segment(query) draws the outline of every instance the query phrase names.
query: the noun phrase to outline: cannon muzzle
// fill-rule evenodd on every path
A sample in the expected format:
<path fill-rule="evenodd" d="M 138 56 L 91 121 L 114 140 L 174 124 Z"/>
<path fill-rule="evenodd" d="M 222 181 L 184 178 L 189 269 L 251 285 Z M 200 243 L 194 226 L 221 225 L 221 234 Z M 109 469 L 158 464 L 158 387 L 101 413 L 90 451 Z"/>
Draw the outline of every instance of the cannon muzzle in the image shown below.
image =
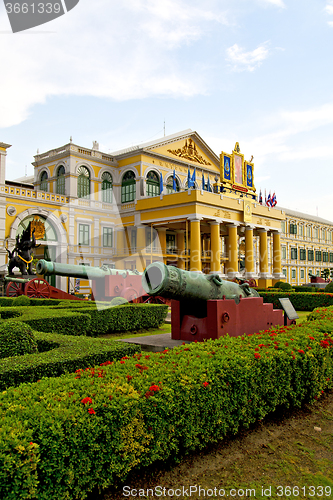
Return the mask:
<path fill-rule="evenodd" d="M 237 304 L 241 297 L 258 297 L 259 295 L 257 291 L 251 288 L 246 284 L 240 285 L 236 283 L 221 279 L 217 274 L 206 275 L 202 273 L 181 270 L 172 266 L 168 266 L 160 262 L 149 264 L 142 276 L 142 286 L 147 293 L 154 296 L 157 295 L 167 298 L 186 302 L 199 303 L 214 299 L 234 299 Z"/>
<path fill-rule="evenodd" d="M 77 278 L 91 280 L 101 278 L 112 275 L 120 275 L 124 278 L 141 274 L 137 271 L 133 271 L 114 269 L 109 268 L 108 266 L 96 267 L 84 265 L 77 265 L 65 264 L 49 261 L 42 259 L 37 262 L 36 269 L 36 273 L 44 275 L 53 275 Z"/>

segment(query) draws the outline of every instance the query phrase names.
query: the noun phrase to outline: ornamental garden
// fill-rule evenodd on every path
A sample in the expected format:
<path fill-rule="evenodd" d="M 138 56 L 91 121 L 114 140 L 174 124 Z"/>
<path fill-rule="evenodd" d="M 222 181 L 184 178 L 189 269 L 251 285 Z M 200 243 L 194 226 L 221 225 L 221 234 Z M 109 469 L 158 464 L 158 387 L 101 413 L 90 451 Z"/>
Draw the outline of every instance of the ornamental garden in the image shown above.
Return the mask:
<path fill-rule="evenodd" d="M 98 307 L 92 302 L 33 299 L 24 296 L 0 299 L 0 382 L 2 392 L 0 396 L 1 429 L 0 446 L 0 496 L 3 500 L 30 499 L 83 499 L 96 488 L 101 490 L 125 480 L 130 472 L 176 455 L 185 454 L 236 433 L 281 407 L 299 407 L 320 398 L 325 390 L 332 388 L 333 366 L 332 360 L 333 338 L 333 295 L 329 290 L 301 292 L 276 288 L 260 292 L 265 301 L 275 302 L 278 297 L 288 297 L 297 310 L 310 311 L 305 321 L 290 327 L 280 327 L 252 334 L 191 343 L 157 353 L 141 352 L 139 346 L 99 337 L 105 333 L 144 330 L 162 325 L 167 313 L 167 306 L 146 304 L 122 305 L 115 307 Z"/>

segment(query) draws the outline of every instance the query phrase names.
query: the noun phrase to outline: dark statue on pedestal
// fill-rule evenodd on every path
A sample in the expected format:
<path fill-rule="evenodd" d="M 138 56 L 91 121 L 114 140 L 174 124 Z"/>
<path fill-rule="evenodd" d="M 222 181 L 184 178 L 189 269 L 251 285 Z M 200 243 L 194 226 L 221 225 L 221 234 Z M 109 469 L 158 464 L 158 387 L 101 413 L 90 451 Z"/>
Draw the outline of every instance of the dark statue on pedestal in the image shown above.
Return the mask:
<path fill-rule="evenodd" d="M 20 237 L 19 234 L 16 238 L 16 244 L 13 250 L 11 251 L 7 249 L 9 256 L 8 270 L 8 274 L 11 275 L 14 268 L 18 267 L 22 275 L 36 275 L 32 270 L 33 253 L 33 249 L 36 247 L 35 230 L 31 231 L 31 221 L 27 227 L 22 233 Z"/>

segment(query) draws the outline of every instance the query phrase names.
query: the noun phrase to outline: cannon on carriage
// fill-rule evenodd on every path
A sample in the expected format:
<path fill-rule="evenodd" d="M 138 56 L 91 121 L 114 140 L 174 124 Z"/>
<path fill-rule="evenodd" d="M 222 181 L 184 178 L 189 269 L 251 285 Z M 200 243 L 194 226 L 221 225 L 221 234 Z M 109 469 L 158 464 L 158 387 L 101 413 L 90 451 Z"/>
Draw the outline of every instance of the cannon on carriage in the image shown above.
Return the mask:
<path fill-rule="evenodd" d="M 142 286 L 141 280 L 142 274 L 136 271 L 113 269 L 105 265 L 100 268 L 84 265 L 76 265 L 66 264 L 48 261 L 41 259 L 36 266 L 36 272 L 40 275 L 54 275 L 68 277 L 73 277 L 91 281 L 92 295 L 94 300 L 105 301 L 109 301 L 116 297 L 120 297 L 129 302 L 144 302 L 165 303 L 166 299 L 156 296 L 153 297 L 145 292 Z"/>
<path fill-rule="evenodd" d="M 145 291 L 153 296 L 158 295 L 171 300 L 171 335 L 173 340 L 202 340 L 210 338 L 218 338 L 227 334 L 235 336 L 255 333 L 277 325 L 285 325 L 285 320 L 283 311 L 279 309 L 273 309 L 273 304 L 264 303 L 257 291 L 249 287 L 248 283 L 239 284 L 221 279 L 217 274 L 206 275 L 201 273 L 183 270 L 158 262 L 149 265 L 145 270 L 142 277 L 142 284 Z M 293 322 L 288 320 L 287 325 Z"/>
<path fill-rule="evenodd" d="M 30 298 L 47 298 L 58 299 L 81 300 L 77 297 L 52 286 L 45 280 L 32 275 L 24 276 L 18 278 L 15 276 L 7 276 L 3 279 L 7 282 L 6 289 L 6 297 L 16 297 L 24 294 Z"/>

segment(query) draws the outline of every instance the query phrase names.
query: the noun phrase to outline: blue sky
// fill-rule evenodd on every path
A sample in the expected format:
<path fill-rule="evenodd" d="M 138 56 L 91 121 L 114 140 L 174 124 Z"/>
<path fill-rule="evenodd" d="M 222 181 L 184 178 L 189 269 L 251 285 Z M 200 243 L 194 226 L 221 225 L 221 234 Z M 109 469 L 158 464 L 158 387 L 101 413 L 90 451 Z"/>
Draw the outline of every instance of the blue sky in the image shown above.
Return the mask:
<path fill-rule="evenodd" d="M 67 143 L 71 135 L 75 144 L 91 147 L 93 139 L 99 141 L 101 150 L 108 152 L 162 137 L 164 120 L 167 135 L 189 128 L 197 131 L 216 153 L 231 151 L 237 141 L 247 160 L 254 156 L 256 189 L 276 191 L 278 205 L 320 216 L 333 221 L 333 70 L 332 57 L 333 35 L 333 0 L 191 0 L 128 0 L 121 2 L 110 0 L 80 0 L 79 4 L 67 14 L 45 25 L 20 33 L 12 34 L 3 3 L 0 3 L 0 54 L 1 60 L 0 141 L 12 144 L 7 157 L 7 179 L 13 179 L 24 175 L 26 164 L 28 175 L 33 174 L 33 155 Z"/>

